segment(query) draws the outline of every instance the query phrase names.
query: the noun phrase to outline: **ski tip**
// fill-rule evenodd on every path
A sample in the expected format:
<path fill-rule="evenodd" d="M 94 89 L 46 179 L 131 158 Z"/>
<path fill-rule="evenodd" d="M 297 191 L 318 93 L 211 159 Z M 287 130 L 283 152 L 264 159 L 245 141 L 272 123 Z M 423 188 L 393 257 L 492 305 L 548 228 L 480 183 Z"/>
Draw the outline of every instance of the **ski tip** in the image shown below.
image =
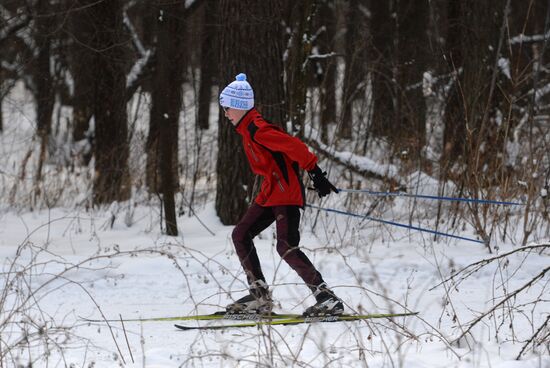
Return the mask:
<path fill-rule="evenodd" d="M 174 324 L 175 327 L 180 330 L 190 330 L 195 328 L 187 326 L 176 324 Z"/>

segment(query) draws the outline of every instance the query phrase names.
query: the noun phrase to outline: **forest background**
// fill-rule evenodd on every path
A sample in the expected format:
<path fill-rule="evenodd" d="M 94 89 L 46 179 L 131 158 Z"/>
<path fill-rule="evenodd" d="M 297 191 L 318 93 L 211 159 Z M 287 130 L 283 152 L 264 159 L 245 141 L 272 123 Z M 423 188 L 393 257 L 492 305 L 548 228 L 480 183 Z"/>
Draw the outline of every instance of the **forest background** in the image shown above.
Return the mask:
<path fill-rule="evenodd" d="M 550 35 L 550 5 L 549 1 L 403 0 L 264 0 L 137 1 L 133 0 L 3 0 L 0 7 L 0 210 L 8 223 L 11 216 L 62 208 L 108 217 L 105 229 L 113 229 L 118 220 L 132 226 L 135 214 L 148 208 L 154 219 L 147 227 L 170 239 L 187 236 L 177 225 L 191 216 L 210 232 L 209 224 L 197 214 L 213 205 L 213 217 L 223 225 L 235 225 L 253 199 L 261 183 L 250 171 L 239 138 L 217 105 L 218 92 L 241 72 L 246 73 L 255 93 L 256 106 L 268 120 L 306 141 L 338 188 L 369 192 L 344 194 L 321 202 L 310 192 L 309 203 L 377 220 L 393 221 L 477 240 L 483 264 L 505 261 L 509 255 L 537 253 L 547 264 L 536 268 L 523 289 L 503 289 L 502 299 L 493 299 L 495 310 L 535 284 L 542 287 L 539 297 L 527 301 L 535 309 L 548 302 L 548 261 L 550 226 L 548 191 L 550 180 L 550 68 L 548 42 Z M 323 243 L 358 249 L 366 231 L 370 243 L 391 241 L 396 235 L 391 224 L 351 223 L 351 219 L 326 221 L 325 212 L 316 209 L 302 226 L 323 239 Z M 28 240 L 17 242 L 17 255 L 8 257 L 3 276 L 2 314 L 9 310 L 29 315 L 34 306 L 14 302 L 7 287 L 26 274 L 14 272 L 23 248 L 41 254 L 47 246 L 35 248 Z M 546 312 L 530 320 L 531 331 L 518 342 L 518 360 L 528 351 L 548 350 L 550 315 Z M 481 202 L 423 201 L 418 195 L 515 202 L 514 206 L 488 205 Z M 416 240 L 414 232 L 403 235 L 420 249 L 449 239 L 439 233 Z M 5 340 L 0 351 L 2 362 L 13 358 L 9 353 L 28 340 Z M 470 321 L 472 327 L 486 318 L 497 318 L 491 307 Z M 449 283 L 455 269 L 450 266 L 438 281 Z M 0 326 L 10 326 L 17 314 L 7 313 Z M 399 192 L 413 196 L 406 202 L 392 194 Z M 31 281 L 25 290 L 32 296 L 37 290 Z M 36 258 L 31 256 L 25 269 L 34 269 Z"/>

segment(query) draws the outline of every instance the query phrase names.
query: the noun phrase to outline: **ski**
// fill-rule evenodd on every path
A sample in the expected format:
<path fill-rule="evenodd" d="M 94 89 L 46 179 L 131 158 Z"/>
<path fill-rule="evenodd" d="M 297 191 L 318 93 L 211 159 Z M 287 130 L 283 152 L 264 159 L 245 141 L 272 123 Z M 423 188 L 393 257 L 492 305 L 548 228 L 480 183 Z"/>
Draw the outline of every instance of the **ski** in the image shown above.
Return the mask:
<path fill-rule="evenodd" d="M 355 315 L 351 314 L 309 317 L 300 316 L 287 318 L 281 318 L 269 320 L 260 320 L 252 322 L 246 322 L 235 324 L 196 326 L 190 326 L 175 324 L 175 327 L 181 330 L 221 330 L 231 328 L 240 328 L 251 327 L 268 326 L 293 325 L 326 322 L 333 322 L 356 321 L 380 318 L 389 318 L 411 316 L 417 315 L 419 312 L 409 312 L 407 313 L 395 313 L 377 314 Z"/>
<path fill-rule="evenodd" d="M 209 314 L 204 314 L 184 316 L 158 317 L 147 318 L 113 319 L 91 319 L 82 317 L 78 317 L 83 321 L 89 323 L 102 323 L 109 322 L 107 323 L 124 322 L 155 322 L 178 321 L 190 321 L 194 320 L 199 321 L 218 320 L 222 319 L 227 320 L 250 320 L 255 321 L 277 319 L 290 319 L 302 316 L 298 314 L 282 314 L 274 313 L 268 314 L 246 313 L 231 313 L 224 311 L 219 311 Z"/>

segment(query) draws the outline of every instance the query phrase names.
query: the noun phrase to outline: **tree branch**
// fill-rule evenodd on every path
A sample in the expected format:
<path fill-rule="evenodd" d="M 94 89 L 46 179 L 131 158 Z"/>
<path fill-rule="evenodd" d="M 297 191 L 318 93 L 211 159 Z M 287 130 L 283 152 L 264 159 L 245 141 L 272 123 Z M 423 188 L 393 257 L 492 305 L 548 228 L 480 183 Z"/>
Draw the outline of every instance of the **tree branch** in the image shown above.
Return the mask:
<path fill-rule="evenodd" d="M 516 358 L 516 360 L 519 360 L 527 348 L 535 339 L 544 328 L 549 325 L 550 319 L 550 314 L 549 314 L 546 319 L 544 323 L 543 322 L 537 331 L 536 331 L 523 347 L 522 349 Z M 546 339 L 541 339 L 541 343 L 537 344 L 539 345 Z"/>
<path fill-rule="evenodd" d="M 15 35 L 18 31 L 28 26 L 32 18 L 31 16 L 27 16 L 20 22 L 11 26 L 12 27 L 7 27 L 4 31 L 0 32 L 0 49 L 3 45 L 3 44 L 9 40 L 11 36 Z"/>
<path fill-rule="evenodd" d="M 466 276 L 461 279 L 462 280 L 468 277 L 472 274 L 476 272 L 481 268 L 486 265 L 496 260 L 504 258 L 512 254 L 519 252 L 527 251 L 542 248 L 550 248 L 550 243 L 541 243 L 543 244 L 538 244 L 527 246 L 522 247 L 497 256 L 482 260 L 471 264 L 454 273 L 446 279 L 440 283 L 429 289 L 431 291 L 443 284 L 450 281 L 454 278 L 472 268 L 475 268 L 468 272 Z"/>
<path fill-rule="evenodd" d="M 378 170 L 373 167 L 367 167 L 367 165 L 360 165 L 358 161 L 366 158 L 361 156 L 357 156 L 347 152 L 331 152 L 328 147 L 320 143 L 315 140 L 303 137 L 303 141 L 332 161 L 347 168 L 349 170 L 366 178 L 372 178 L 381 180 L 389 183 L 392 188 L 399 188 L 402 190 L 407 187 L 398 181 L 396 173 L 392 166 L 388 166 L 382 170 Z"/>
<path fill-rule="evenodd" d="M 540 279 L 544 277 L 550 270 L 550 266 L 549 266 L 531 280 L 508 295 L 486 312 L 482 314 L 471 323 L 468 327 L 456 340 L 458 340 L 465 336 L 475 325 L 488 315 L 492 313 L 500 306 L 517 295 L 524 290 L 532 286 L 536 282 Z"/>

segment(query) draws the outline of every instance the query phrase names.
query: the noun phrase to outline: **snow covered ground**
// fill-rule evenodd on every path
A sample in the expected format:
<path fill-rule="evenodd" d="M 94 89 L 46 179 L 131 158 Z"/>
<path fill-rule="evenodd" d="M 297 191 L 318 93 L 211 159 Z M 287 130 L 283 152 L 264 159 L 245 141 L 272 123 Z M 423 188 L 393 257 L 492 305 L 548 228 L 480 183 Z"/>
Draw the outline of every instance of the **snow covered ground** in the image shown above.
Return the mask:
<path fill-rule="evenodd" d="M 167 239 L 148 227 L 159 215 L 144 206 L 136 211 L 137 222 L 130 228 L 117 218 L 112 229 L 103 225 L 110 223 L 109 213 L 76 212 L 59 209 L 17 214 L 3 211 L 0 223 L 0 252 L 5 273 L 15 258 L 19 270 L 26 266 L 25 283 L 19 281 L 20 295 L 11 293 L 2 309 L 2 321 L 31 289 L 34 295 L 22 312 L 11 318 L 13 324 L 2 329 L 2 341 L 8 344 L 20 337 L 18 331 L 23 330 L 33 337 L 32 349 L 17 349 L 9 354 L 23 363 L 36 358 L 35 366 L 63 366 L 87 367 L 132 366 L 132 356 L 136 366 L 157 367 L 303 366 L 436 367 L 550 367 L 550 356 L 529 353 L 521 362 L 515 360 L 524 340 L 532 333 L 531 321 L 539 325 L 548 314 L 548 290 L 537 285 L 515 302 L 515 307 L 514 330 L 498 325 L 500 318 L 513 311 L 511 306 L 501 309 L 495 318 L 479 325 L 472 333 L 475 338 L 453 343 L 463 325 L 491 306 L 497 286 L 503 279 L 510 290 L 522 285 L 548 265 L 548 255 L 511 255 L 509 264 L 488 267 L 461 284 L 459 290 L 447 294 L 444 286 L 433 289 L 449 271 L 488 257 L 486 250 L 473 243 L 429 244 L 425 249 L 413 240 L 369 244 L 362 247 L 321 247 L 319 240 L 306 232 L 301 243 L 329 283 L 345 302 L 349 312 L 419 311 L 418 317 L 313 325 L 267 327 L 216 331 L 179 331 L 169 322 L 125 322 L 125 334 L 121 323 L 86 324 L 79 318 L 125 318 L 172 316 L 214 312 L 245 291 L 244 279 L 230 240 L 231 227 L 223 226 L 217 221 L 213 207 L 209 205 L 197 215 L 216 235 L 211 235 L 194 217 L 180 219 L 181 237 Z M 307 289 L 276 254 L 271 228 L 256 244 L 280 311 L 299 313 L 314 300 Z M 547 299 L 536 308 L 520 305 L 536 297 Z M 4 273 L 2 281 L 16 276 Z M 52 350 L 42 357 L 46 345 Z M 501 252 L 512 249 L 504 246 Z"/>
<path fill-rule="evenodd" d="M 232 227 L 220 224 L 210 198 L 197 204 L 197 217 L 185 215 L 178 218 L 179 237 L 164 237 L 160 230 L 159 204 L 136 194 L 137 201 L 99 209 L 86 209 L 86 189 L 79 188 L 88 172 L 70 176 L 49 167 L 49 184 L 65 188 L 59 201 L 65 205 L 31 211 L 32 164 L 11 205 L 9 200 L 26 151 L 32 146 L 32 101 L 16 101 L 4 106 L 6 130 L 0 137 L 0 352 L 0 367 L 32 363 L 34 367 L 345 367 L 455 367 L 550 368 L 548 330 L 541 333 L 548 338 L 516 360 L 523 346 L 548 317 L 550 309 L 549 278 L 547 274 L 476 325 L 466 337 L 456 341 L 474 319 L 501 301 L 503 295 L 525 285 L 550 265 L 548 250 L 516 253 L 491 263 L 456 285 L 441 282 L 464 266 L 520 248 L 510 243 L 502 243 L 491 255 L 483 245 L 444 237 L 436 241 L 426 234 L 308 209 L 303 214 L 301 245 L 350 312 L 372 313 L 418 311 L 419 316 L 353 322 L 206 331 L 178 331 L 171 322 L 86 323 L 81 318 L 124 318 L 177 316 L 218 311 L 246 291 L 245 280 L 230 239 Z M 300 313 L 315 300 L 293 271 L 279 257 L 275 249 L 274 230 L 272 226 L 255 242 L 279 312 Z M 378 215 L 407 224 L 412 211 L 411 200 L 398 198 L 377 208 Z M 435 209 L 425 204 L 415 204 L 413 224 L 433 229 Z M 453 227 L 447 223 L 439 229 L 472 238 L 474 233 L 465 223 Z M 343 208 L 348 194 L 339 194 L 322 206 Z M 507 239 L 521 238 L 522 226 L 511 224 Z M 41 199 L 36 208 L 45 208 L 46 200 Z"/>

